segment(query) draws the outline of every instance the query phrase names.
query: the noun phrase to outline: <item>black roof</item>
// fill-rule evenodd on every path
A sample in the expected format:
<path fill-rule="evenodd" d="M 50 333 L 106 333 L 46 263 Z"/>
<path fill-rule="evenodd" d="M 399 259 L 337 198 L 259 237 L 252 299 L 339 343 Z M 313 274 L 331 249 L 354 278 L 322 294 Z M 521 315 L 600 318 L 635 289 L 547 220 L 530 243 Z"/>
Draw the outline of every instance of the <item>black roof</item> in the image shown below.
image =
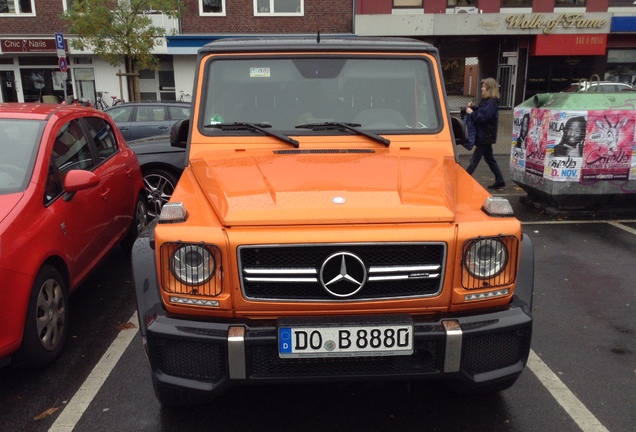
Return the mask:
<path fill-rule="evenodd" d="M 294 51 L 317 52 L 330 51 L 334 52 L 341 51 L 376 52 L 384 51 L 397 52 L 431 52 L 436 53 L 437 49 L 430 44 L 416 39 L 383 37 L 372 38 L 368 37 L 354 37 L 317 35 L 302 37 L 297 36 L 253 37 L 225 38 L 216 40 L 200 48 L 199 55 L 223 52 L 267 52 L 278 51 L 287 52 Z"/>

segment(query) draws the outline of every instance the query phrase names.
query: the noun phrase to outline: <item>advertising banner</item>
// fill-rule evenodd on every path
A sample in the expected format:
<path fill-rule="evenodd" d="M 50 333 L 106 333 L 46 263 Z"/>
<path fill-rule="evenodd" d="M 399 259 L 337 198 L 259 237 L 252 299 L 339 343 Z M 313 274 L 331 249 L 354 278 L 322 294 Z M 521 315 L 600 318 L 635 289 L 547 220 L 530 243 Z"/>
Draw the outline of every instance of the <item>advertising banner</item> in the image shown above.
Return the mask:
<path fill-rule="evenodd" d="M 550 111 L 545 109 L 535 108 L 530 111 L 529 125 L 529 129 L 526 141 L 526 153 L 525 170 L 527 174 L 543 177 L 544 172 L 547 144 L 548 119 Z"/>
<path fill-rule="evenodd" d="M 628 180 L 632 161 L 634 145 L 635 111 L 605 111 L 595 110 L 588 113 L 587 137 L 585 141 L 584 156 L 584 163 L 582 169 L 582 180 Z"/>
<path fill-rule="evenodd" d="M 541 177 L 546 180 L 557 182 L 584 182 L 610 180 L 636 180 L 636 110 L 573 110 L 518 107 L 514 109 L 510 166 L 511 170 L 528 175 Z"/>
<path fill-rule="evenodd" d="M 525 170 L 525 159 L 527 143 L 527 138 L 529 129 L 530 113 L 530 108 L 516 108 L 513 113 L 512 138 L 512 144 L 510 168 L 515 171 L 524 172 Z"/>
<path fill-rule="evenodd" d="M 581 170 L 583 162 L 583 151 L 586 137 L 587 115 L 587 111 L 553 111 L 550 116 L 547 138 L 547 149 L 548 161 L 545 168 L 544 176 L 554 181 L 574 181 L 578 182 L 581 176 Z"/>

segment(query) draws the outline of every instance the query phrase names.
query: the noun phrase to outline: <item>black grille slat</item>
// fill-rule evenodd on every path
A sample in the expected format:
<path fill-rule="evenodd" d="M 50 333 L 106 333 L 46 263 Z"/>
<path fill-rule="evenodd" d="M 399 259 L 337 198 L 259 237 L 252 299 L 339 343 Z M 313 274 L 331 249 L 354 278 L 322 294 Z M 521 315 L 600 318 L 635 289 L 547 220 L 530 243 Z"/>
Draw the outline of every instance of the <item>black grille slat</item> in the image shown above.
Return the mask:
<path fill-rule="evenodd" d="M 410 277 L 409 271 L 403 271 L 407 277 L 400 279 L 373 280 L 379 273 L 368 274 L 370 278 L 360 292 L 345 299 L 346 301 L 391 298 L 427 296 L 436 295 L 441 288 L 446 249 L 444 243 L 392 243 L 390 244 L 342 244 L 283 246 L 243 246 L 239 248 L 239 262 L 242 270 L 241 283 L 245 297 L 256 300 L 323 301 L 340 301 L 325 290 L 319 280 L 320 269 L 325 260 L 335 253 L 344 252 L 355 254 L 363 261 L 367 269 L 415 266 L 427 266 L 433 269 L 421 272 L 414 271 L 410 274 L 429 273 L 428 277 Z M 287 274 L 275 280 L 267 280 L 268 274 L 246 274 L 251 271 L 281 270 L 298 269 L 298 275 Z M 298 282 L 294 277 L 300 277 L 314 280 Z M 302 271 L 313 271 L 313 274 L 302 273 Z M 384 276 L 392 273 L 379 272 Z"/>
<path fill-rule="evenodd" d="M 252 378 L 290 378 L 297 377 L 302 378 L 334 376 L 361 376 L 365 375 L 382 376 L 391 376 L 403 374 L 428 374 L 437 372 L 436 368 L 438 351 L 436 342 L 423 342 L 416 345 L 414 354 L 407 356 L 365 357 L 315 358 L 290 358 L 280 359 L 275 346 L 254 345 L 250 350 L 251 368 L 250 374 Z"/>

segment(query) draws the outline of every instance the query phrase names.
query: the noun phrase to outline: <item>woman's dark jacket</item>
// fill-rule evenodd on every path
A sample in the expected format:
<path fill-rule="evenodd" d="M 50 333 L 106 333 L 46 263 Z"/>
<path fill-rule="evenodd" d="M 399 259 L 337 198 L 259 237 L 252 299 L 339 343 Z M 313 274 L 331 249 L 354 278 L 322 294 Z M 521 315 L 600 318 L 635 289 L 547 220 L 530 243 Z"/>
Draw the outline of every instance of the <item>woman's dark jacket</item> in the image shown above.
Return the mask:
<path fill-rule="evenodd" d="M 492 144 L 496 143 L 497 139 L 498 125 L 498 112 L 499 98 L 489 98 L 482 100 L 479 106 L 472 107 L 473 111 L 471 117 L 476 129 L 476 139 L 475 145 L 480 146 Z"/>

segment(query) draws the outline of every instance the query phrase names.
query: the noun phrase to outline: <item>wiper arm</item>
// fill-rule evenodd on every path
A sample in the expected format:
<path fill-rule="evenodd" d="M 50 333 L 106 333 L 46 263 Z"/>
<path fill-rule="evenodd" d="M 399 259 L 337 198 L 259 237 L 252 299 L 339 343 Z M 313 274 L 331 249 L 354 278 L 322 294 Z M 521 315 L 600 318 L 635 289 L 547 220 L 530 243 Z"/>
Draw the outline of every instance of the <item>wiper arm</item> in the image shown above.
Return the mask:
<path fill-rule="evenodd" d="M 358 128 L 362 125 L 357 123 L 333 122 L 323 122 L 321 123 L 313 123 L 303 124 L 295 126 L 297 128 L 302 128 L 306 129 L 317 130 L 340 129 L 349 130 L 369 138 L 386 146 L 387 148 L 390 144 L 390 140 L 376 134 L 368 132 Z"/>
<path fill-rule="evenodd" d="M 204 125 L 204 128 L 217 128 L 224 131 L 239 130 L 247 130 L 258 131 L 262 133 L 276 138 L 297 148 L 299 147 L 299 142 L 291 137 L 272 131 L 267 130 L 266 128 L 271 128 L 271 124 L 265 123 L 232 122 L 234 123 L 219 123 Z"/>

